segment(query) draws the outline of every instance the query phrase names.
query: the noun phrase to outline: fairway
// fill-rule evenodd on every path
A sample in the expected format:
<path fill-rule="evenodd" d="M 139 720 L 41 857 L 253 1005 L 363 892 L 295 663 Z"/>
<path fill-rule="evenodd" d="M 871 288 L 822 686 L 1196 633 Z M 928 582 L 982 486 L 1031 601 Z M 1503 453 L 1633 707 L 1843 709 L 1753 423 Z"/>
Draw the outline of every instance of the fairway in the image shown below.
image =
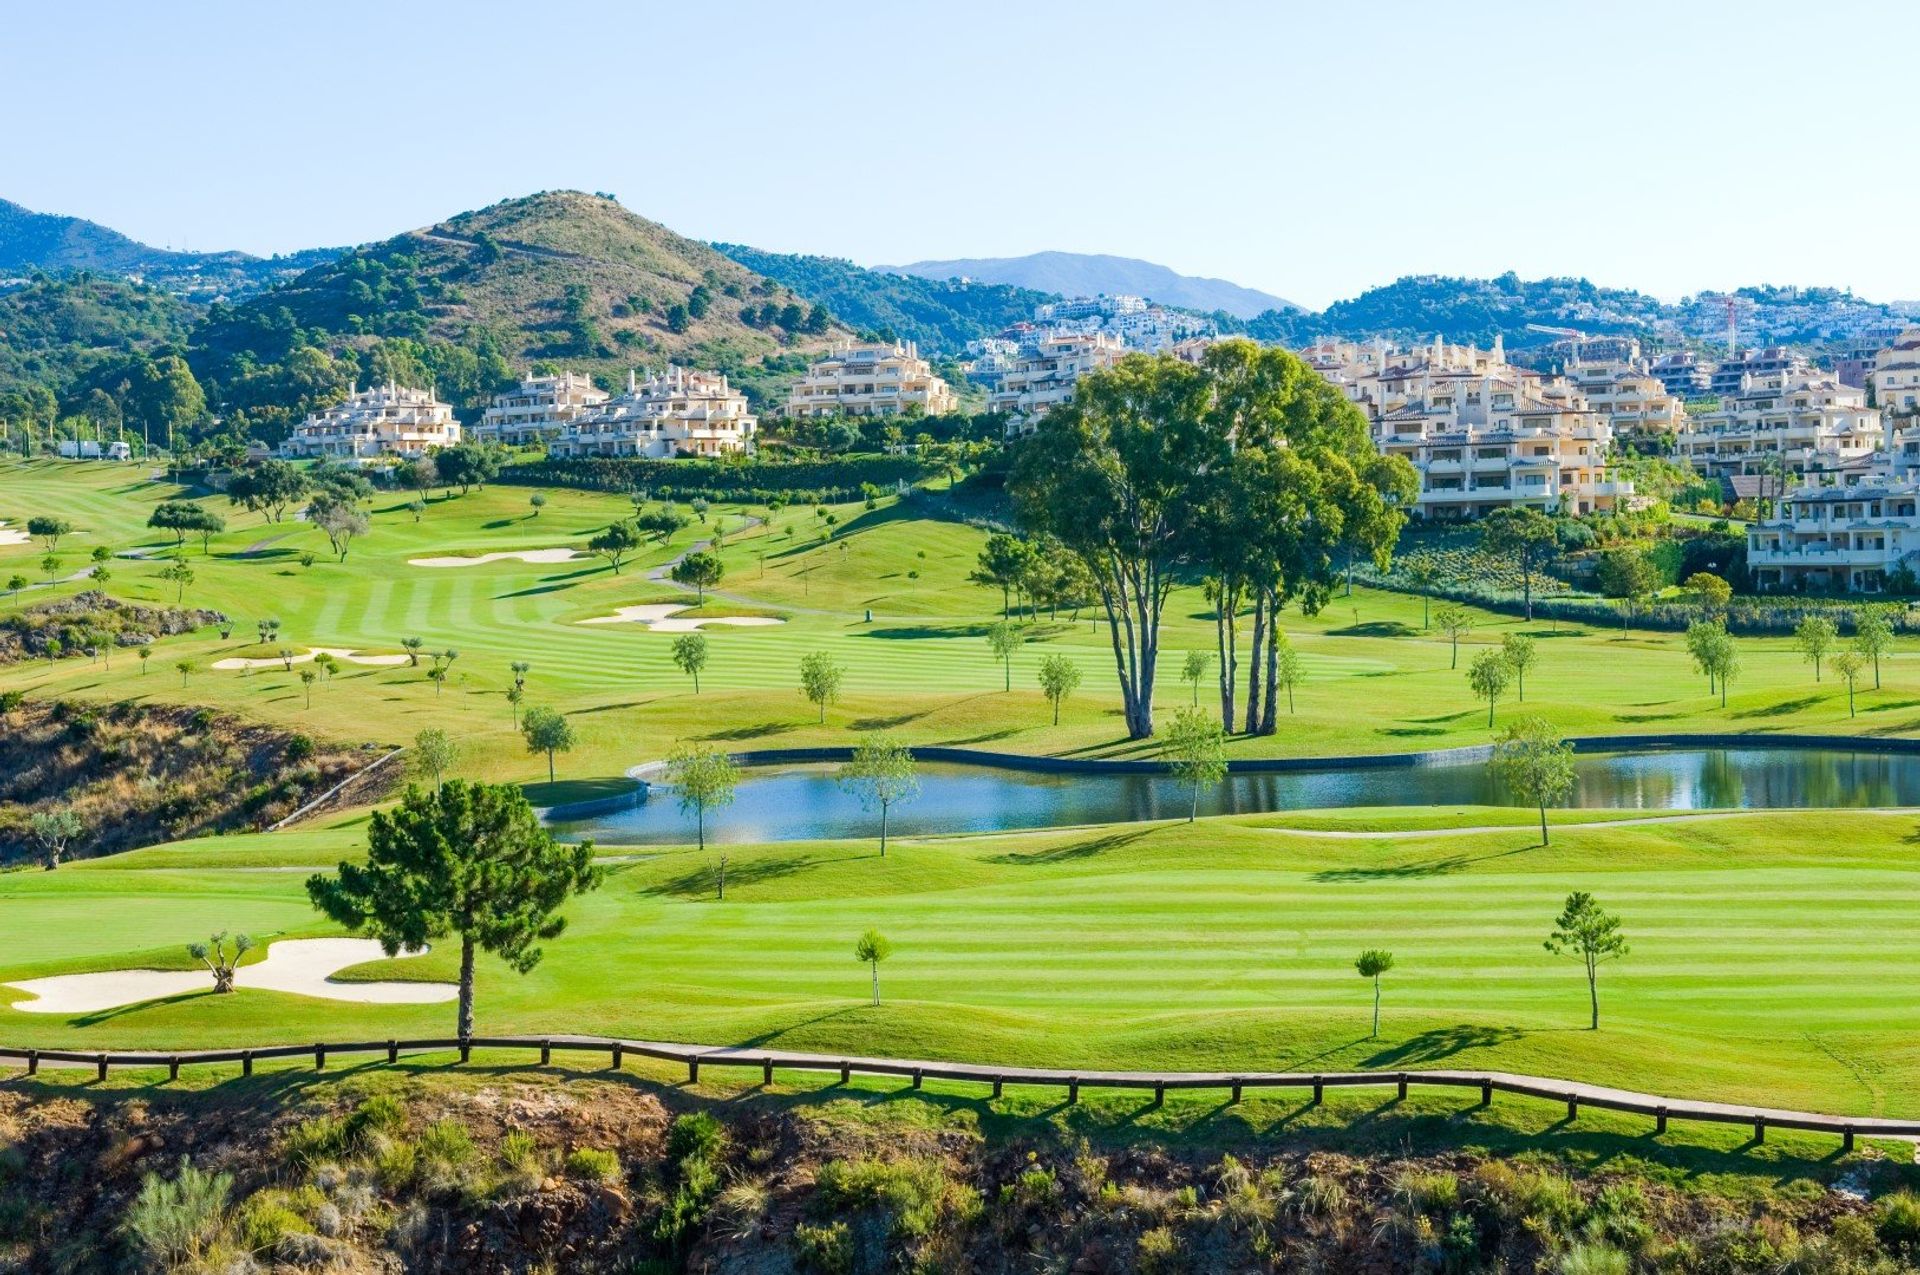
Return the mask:
<path fill-rule="evenodd" d="M 1920 892 L 1910 815 L 1816 813 L 1693 817 L 1583 828 L 1569 819 L 1542 849 L 1532 829 L 1338 838 L 1279 829 L 1280 817 L 895 843 L 882 859 L 870 842 L 731 849 L 726 902 L 713 900 L 713 858 L 686 851 L 612 865 L 604 887 L 567 907 L 572 925 L 525 978 L 483 957 L 478 998 L 485 1032 L 574 1032 L 1062 1066 L 1318 1069 L 1486 1066 L 1710 1098 L 1867 1114 L 1920 1116 L 1920 1050 L 1911 1041 L 1911 987 L 1920 973 Z M 185 961 L 178 943 L 217 927 L 264 937 L 333 933 L 306 907 L 297 863 L 263 871 L 256 852 L 277 839 L 249 835 L 0 877 L 0 906 L 20 940 L 0 979 Z M 433 1033 L 447 1027 L 445 1009 L 334 1004 L 257 991 L 156 1002 L 69 1020 L 0 1010 L 0 1037 L 19 1044 L 145 1047 Z M 1566 893 L 1587 888 L 1622 916 L 1633 951 L 1601 972 L 1602 1030 L 1589 1032 L 1580 967 L 1540 946 Z M 1395 952 L 1380 1040 L 1367 1040 L 1368 985 L 1351 970 L 1356 952 L 1376 945 Z M 873 925 L 896 945 L 881 971 L 883 1005 L 870 1007 L 852 939 Z M 451 978 L 452 951 L 353 970 L 352 978 Z M 317 863 L 328 836 L 308 829 L 286 851 Z M 110 933 L 85 921 L 107 907 L 122 921 Z M 353 854 L 356 829 L 343 827 L 330 840 Z M 1437 824 L 1499 822 L 1455 811 Z"/>
<path fill-rule="evenodd" d="M 1861 1113 L 1920 1116 L 1920 1052 L 1906 1032 L 1920 959 L 1920 893 L 1908 814 L 1819 812 L 1644 820 L 1565 811 L 1542 849 L 1529 811 L 1403 807 L 896 841 L 883 859 L 867 836 L 729 849 L 726 902 L 712 898 L 716 851 L 609 856 L 605 886 L 566 908 L 572 924 L 524 978 L 483 956 L 478 1001 L 482 1031 L 584 1033 L 1065 1066 L 1312 1069 L 1486 1066 L 1701 1097 Z M 726 507 L 623 565 L 559 556 L 632 508 L 623 496 L 556 490 L 536 518 L 525 488 L 498 485 L 408 511 L 403 495 L 376 496 L 371 530 L 338 562 L 317 528 L 265 520 L 126 467 L 40 462 L 0 466 L 0 520 L 52 513 L 74 521 L 59 575 L 82 569 L 93 546 L 152 554 L 171 545 L 143 523 L 160 500 L 200 498 L 229 520 L 205 556 L 191 543 L 185 604 L 225 610 L 236 629 L 161 640 L 146 671 L 125 651 L 108 668 L 80 657 L 0 667 L 0 686 L 42 697 L 209 705 L 344 744 L 403 744 L 429 726 L 459 741 L 458 774 L 528 783 L 537 802 L 599 794 L 630 767 L 691 738 L 736 748 L 847 745 L 879 729 L 908 742 L 1080 757 L 1151 757 L 1158 745 L 1124 738 L 1107 635 L 1090 614 L 1035 617 L 1007 676 L 984 640 L 1002 598 L 968 579 L 986 532 L 931 516 L 911 499 L 837 507 L 833 535 L 815 510 Z M 1694 671 L 1678 636 L 1479 615 L 1458 659 L 1412 597 L 1360 589 L 1312 617 L 1284 617 L 1308 675 L 1275 737 L 1231 739 L 1232 757 L 1398 752 L 1487 743 L 1487 716 L 1461 672 L 1473 651 L 1520 630 L 1541 650 L 1525 696 L 1496 705 L 1496 725 L 1536 712 L 1569 736 L 1690 732 L 1908 735 L 1920 729 L 1920 661 L 1898 647 L 1851 717 L 1841 684 L 1816 681 L 1787 639 L 1740 639 L 1743 668 L 1724 709 Z M 139 966 L 189 968 L 184 944 L 220 929 L 271 939 L 339 934 L 306 901 L 304 877 L 365 851 L 365 813 L 349 810 L 278 833 L 207 838 L 0 878 L 0 981 Z M 198 994 L 64 1019 L 0 1009 L 0 1040 L 29 1045 L 164 1047 L 446 1032 L 445 1007 L 349 1005 L 246 989 L 233 996 Z M 711 655 L 698 693 L 671 660 L 676 633 L 588 621 L 631 607 L 694 602 L 654 573 L 719 530 L 728 575 L 687 618 L 757 617 L 782 623 L 707 629 Z M 1621 916 L 1633 951 L 1602 971 L 1602 1030 L 1587 1031 L 1584 977 L 1541 945 L 1568 891 L 1587 888 Z M 348 664 L 311 694 L 283 667 L 214 670 L 214 662 L 323 647 L 394 658 L 409 638 L 458 655 L 442 688 L 424 663 Z M 1161 713 L 1212 694 L 1178 680 L 1185 651 L 1213 647 L 1213 623 L 1198 589 L 1173 596 L 1157 684 Z M 526 703 L 565 711 L 581 738 L 547 789 L 545 759 L 527 752 L 506 697 L 513 661 L 529 662 Z M 798 692 L 798 659 L 828 651 L 846 668 L 844 697 L 821 713 Z M 1068 654 L 1085 674 L 1055 727 L 1034 672 L 1043 654 Z M 173 602 L 157 563 L 115 559 L 109 591 L 135 603 Z M 1368 947 L 1392 949 L 1381 1039 L 1366 1039 L 1370 989 L 1351 964 Z M 454 952 L 349 970 L 349 978 L 449 979 Z M 894 941 L 875 1008 L 852 944 L 870 926 Z M 39 544 L 0 545 L 0 574 L 41 578 Z M 65 583 L 24 589 L 7 610 L 76 592 Z M 422 567 L 411 560 L 529 554 L 458 566 Z M 263 647 L 255 623 L 271 616 L 282 629 Z"/>

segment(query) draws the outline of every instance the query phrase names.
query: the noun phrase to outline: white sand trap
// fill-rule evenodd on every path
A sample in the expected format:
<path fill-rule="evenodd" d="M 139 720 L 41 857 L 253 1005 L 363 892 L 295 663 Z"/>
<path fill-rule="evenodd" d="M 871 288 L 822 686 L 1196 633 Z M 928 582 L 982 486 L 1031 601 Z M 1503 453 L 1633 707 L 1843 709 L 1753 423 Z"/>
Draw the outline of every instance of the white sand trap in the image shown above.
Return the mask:
<path fill-rule="evenodd" d="M 345 663 L 372 666 L 395 666 L 407 664 L 410 658 L 407 654 L 379 655 L 360 655 L 350 649 L 332 648 L 312 648 L 307 653 L 291 656 L 291 663 L 296 665 L 313 661 L 320 654 L 328 654 Z M 258 658 L 230 657 L 214 662 L 210 667 L 216 670 L 229 670 L 284 667 L 287 661 L 277 656 Z"/>
<path fill-rule="evenodd" d="M 30 534 L 24 530 L 16 529 L 10 529 L 4 521 L 0 521 L 0 546 L 25 544 L 30 542 Z"/>
<path fill-rule="evenodd" d="M 433 982 L 333 982 L 330 977 L 341 969 L 386 958 L 379 944 L 370 939 L 332 938 L 281 941 L 269 945 L 265 960 L 239 968 L 235 974 L 235 988 L 274 991 L 332 1000 L 384 1004 L 421 1004 L 451 1001 L 458 996 L 457 984 Z M 36 999 L 15 1002 L 11 1008 L 25 1012 L 72 1015 L 93 1012 L 212 988 L 209 971 L 164 971 L 136 969 L 50 977 L 7 984 L 32 994 Z M 424 955 L 424 949 L 402 952 L 402 956 Z"/>
<path fill-rule="evenodd" d="M 593 556 L 568 548 L 550 548 L 534 550 L 489 553 L 475 557 L 449 556 L 409 559 L 409 565 L 431 568 L 451 568 L 481 565 L 501 560 L 518 560 L 529 563 L 544 564 L 563 563 Z"/>
<path fill-rule="evenodd" d="M 763 626 L 783 624 L 784 620 L 768 617 L 744 616 L 731 617 L 669 618 L 690 608 L 683 604 L 648 604 L 618 608 L 613 615 L 583 619 L 580 624 L 603 624 L 632 623 L 645 624 L 651 632 L 694 632 L 704 625 Z"/>

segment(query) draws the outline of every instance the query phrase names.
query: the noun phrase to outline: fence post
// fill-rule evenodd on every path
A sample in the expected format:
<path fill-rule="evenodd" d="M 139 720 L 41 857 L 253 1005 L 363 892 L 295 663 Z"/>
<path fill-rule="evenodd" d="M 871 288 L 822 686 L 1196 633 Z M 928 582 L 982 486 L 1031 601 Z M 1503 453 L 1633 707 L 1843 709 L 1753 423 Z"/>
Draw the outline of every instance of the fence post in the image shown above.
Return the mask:
<path fill-rule="evenodd" d="M 103 1081 L 107 1078 L 108 1072 L 108 1061 L 107 1057 L 104 1053 L 98 1056 L 97 1063 L 97 1079 Z"/>
<path fill-rule="evenodd" d="M 398 1048 L 397 1041 L 390 1039 L 387 1043 L 387 1060 L 390 1066 L 397 1063 L 398 1053 Z"/>
<path fill-rule="evenodd" d="M 1001 1098 L 1003 1091 L 1004 1077 L 996 1075 L 993 1082 L 992 1098 L 996 1100 Z"/>
<path fill-rule="evenodd" d="M 697 1056 L 687 1058 L 688 1074 L 688 1084 L 698 1083 L 699 1077 L 700 1061 Z"/>
<path fill-rule="evenodd" d="M 763 1058 L 763 1086 L 770 1086 L 773 1081 L 773 1075 L 774 1065 L 771 1057 Z"/>
<path fill-rule="evenodd" d="M 169 1059 L 169 1077 L 170 1081 L 178 1081 L 181 1061 L 176 1054 Z"/>
<path fill-rule="evenodd" d="M 1662 1106 L 1656 1109 L 1656 1135 L 1663 1135 L 1667 1132 L 1669 1113 L 1666 1107 Z"/>
<path fill-rule="evenodd" d="M 619 1042 L 613 1042 L 610 1051 L 612 1069 L 619 1070 L 623 1064 L 623 1045 Z"/>
<path fill-rule="evenodd" d="M 1319 1105 L 1323 1102 L 1324 1092 L 1324 1083 L 1322 1077 L 1316 1075 L 1313 1079 L 1313 1092 L 1312 1101 L 1314 1105 Z"/>
<path fill-rule="evenodd" d="M 39 1067 L 39 1053 L 37 1049 L 30 1049 L 27 1055 L 27 1075 L 32 1076 L 37 1074 Z"/>
<path fill-rule="evenodd" d="M 244 1050 L 242 1054 L 243 1077 L 250 1077 L 253 1073 L 253 1051 L 249 1050 Z"/>
<path fill-rule="evenodd" d="M 851 1066 L 847 1060 L 841 1060 L 839 1072 L 839 1083 L 844 1086 L 850 1083 Z"/>
<path fill-rule="evenodd" d="M 1579 1100 L 1577 1096 L 1570 1095 L 1567 1100 L 1567 1120 L 1570 1122 L 1577 1119 L 1579 1110 Z"/>
<path fill-rule="evenodd" d="M 1843 1130 L 1843 1152 L 1853 1152 L 1855 1143 L 1855 1129 L 1851 1126 L 1846 1126 Z"/>
<path fill-rule="evenodd" d="M 1242 1101 L 1243 1087 L 1243 1082 L 1236 1078 L 1231 1087 L 1231 1102 L 1237 1104 Z"/>
<path fill-rule="evenodd" d="M 921 1068 L 914 1068 L 912 1074 L 911 1086 L 914 1090 L 918 1090 L 922 1088 L 923 1074 Z"/>
<path fill-rule="evenodd" d="M 1153 1105 L 1157 1107 L 1163 1105 L 1164 1101 L 1165 1087 L 1164 1082 L 1156 1082 L 1154 1089 L 1154 1096 Z"/>
<path fill-rule="evenodd" d="M 1490 1107 L 1493 1093 L 1492 1081 L 1483 1079 L 1481 1086 L 1481 1095 L 1480 1106 L 1485 1107 Z"/>
<path fill-rule="evenodd" d="M 1404 1101 L 1408 1096 L 1409 1081 L 1406 1073 L 1400 1073 L 1397 1077 L 1397 1095 L 1399 1099 Z"/>
<path fill-rule="evenodd" d="M 1766 1125 L 1764 1119 L 1756 1118 L 1753 1125 L 1753 1140 L 1756 1144 L 1765 1143 L 1765 1137 Z"/>
<path fill-rule="evenodd" d="M 326 1062 L 326 1048 L 324 1044 L 320 1043 L 316 1043 L 314 1047 L 315 1063 L 316 1070 L 323 1070 Z"/>
<path fill-rule="evenodd" d="M 551 1040 L 542 1040 L 540 1050 L 540 1066 L 545 1067 L 550 1065 L 551 1057 Z"/>
<path fill-rule="evenodd" d="M 1079 1095 L 1080 1083 L 1079 1078 L 1076 1076 L 1069 1079 L 1068 1101 L 1069 1105 L 1077 1104 Z"/>

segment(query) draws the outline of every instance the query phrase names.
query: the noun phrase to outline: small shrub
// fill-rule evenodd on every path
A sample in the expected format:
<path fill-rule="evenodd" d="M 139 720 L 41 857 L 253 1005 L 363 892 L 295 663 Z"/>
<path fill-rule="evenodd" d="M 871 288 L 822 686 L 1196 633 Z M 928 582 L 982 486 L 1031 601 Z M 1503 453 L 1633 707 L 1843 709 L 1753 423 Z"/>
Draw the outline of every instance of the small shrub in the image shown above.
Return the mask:
<path fill-rule="evenodd" d="M 1395 1193 L 1418 1213 L 1435 1216 L 1451 1212 L 1457 1206 L 1459 1199 L 1459 1181 L 1453 1174 L 1439 1171 L 1403 1170 L 1395 1182 Z"/>
<path fill-rule="evenodd" d="M 469 1162 L 474 1150 L 471 1136 L 465 1126 L 456 1119 L 447 1118 L 435 1122 L 424 1131 L 418 1140 L 418 1149 L 421 1156 L 428 1160 L 450 1167 L 457 1167 Z"/>
<path fill-rule="evenodd" d="M 679 1116 L 674 1122 L 669 1133 L 667 1150 L 670 1158 L 680 1161 L 693 1157 L 711 1159 L 717 1157 L 725 1141 L 725 1127 L 710 1113 L 702 1111 Z"/>
<path fill-rule="evenodd" d="M 404 1190 L 413 1185 L 418 1178 L 420 1169 L 420 1156 L 415 1144 L 402 1140 L 391 1140 L 378 1150 L 374 1162 L 374 1172 L 377 1179 L 385 1189 L 396 1192 Z"/>
<path fill-rule="evenodd" d="M 793 1237 L 797 1263 L 801 1269 L 819 1275 L 850 1275 L 853 1261 L 853 1242 L 846 1223 L 838 1222 L 817 1226 L 802 1222 L 795 1226 Z"/>
<path fill-rule="evenodd" d="M 1337 1179 L 1321 1174 L 1313 1174 L 1301 1182 L 1295 1206 L 1303 1216 L 1331 1219 L 1337 1217 L 1345 1211 L 1348 1203 L 1348 1191 Z"/>
<path fill-rule="evenodd" d="M 565 1169 L 567 1176 L 578 1180 L 600 1182 L 611 1182 L 618 1179 L 621 1171 L 618 1156 L 611 1150 L 588 1148 L 576 1148 L 565 1157 Z"/>
<path fill-rule="evenodd" d="M 392 1095 L 377 1095 L 361 1102 L 346 1121 L 346 1134 L 350 1145 L 357 1145 L 373 1132 L 391 1133 L 403 1128 L 406 1122 L 406 1108 L 399 1098 Z"/>
<path fill-rule="evenodd" d="M 502 1139 L 498 1149 L 498 1157 L 503 1167 L 516 1172 L 530 1172 L 538 1167 L 539 1149 L 536 1140 L 525 1131 L 515 1130 L 506 1134 Z"/>
<path fill-rule="evenodd" d="M 304 734 L 293 734 L 286 742 L 283 755 L 284 761 L 289 764 L 298 764 L 312 757 L 316 751 L 316 745 L 310 737 Z"/>
<path fill-rule="evenodd" d="M 310 1231 L 306 1221 L 290 1204 L 284 1192 L 267 1190 L 250 1197 L 242 1203 L 236 1214 L 235 1231 L 239 1241 L 249 1252 L 260 1253 L 275 1249 L 286 1236 Z"/>
<path fill-rule="evenodd" d="M 1142 1233 L 1138 1241 L 1136 1257 L 1139 1269 L 1146 1275 L 1169 1275 L 1182 1269 L 1178 1241 L 1167 1227 L 1157 1227 Z"/>
<path fill-rule="evenodd" d="M 128 1209 L 122 1227 L 136 1248 L 158 1263 L 169 1268 L 199 1261 L 223 1230 L 232 1183 L 230 1174 L 210 1174 L 197 1169 L 183 1156 L 176 1177 L 170 1181 L 150 1173 L 143 1179 L 140 1191 Z"/>
<path fill-rule="evenodd" d="M 1911 1252 L 1920 1248 L 1920 1197 L 1908 1190 L 1900 1190 L 1885 1196 L 1876 1202 L 1873 1213 L 1874 1227 L 1882 1242 L 1900 1251 Z"/>
<path fill-rule="evenodd" d="M 947 1199 L 949 1184 L 942 1167 L 933 1160 L 911 1159 L 892 1161 L 864 1159 L 830 1161 L 822 1166 L 816 1178 L 822 1206 L 835 1211 L 874 1207 L 886 1213 L 890 1234 L 902 1238 L 923 1238 L 932 1232 Z M 1043 1169 L 1028 1169 L 1027 1174 L 1044 1174 L 1046 1191 L 1053 1191 L 1053 1175 Z"/>
<path fill-rule="evenodd" d="M 321 1116 L 299 1122 L 284 1134 L 282 1140 L 282 1154 L 298 1167 L 310 1171 L 321 1164 L 339 1158 L 348 1145 L 345 1123 L 337 1117 Z"/>

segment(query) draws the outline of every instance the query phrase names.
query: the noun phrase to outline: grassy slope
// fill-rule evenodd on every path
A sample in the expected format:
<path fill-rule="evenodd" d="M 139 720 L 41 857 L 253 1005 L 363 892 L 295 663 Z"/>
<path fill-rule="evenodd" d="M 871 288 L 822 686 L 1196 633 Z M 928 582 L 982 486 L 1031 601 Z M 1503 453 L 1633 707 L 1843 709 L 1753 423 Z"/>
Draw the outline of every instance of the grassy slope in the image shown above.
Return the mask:
<path fill-rule="evenodd" d="M 1546 849 L 1527 830 L 1343 840 L 1280 832 L 1238 820 L 897 843 L 882 860 L 869 844 L 837 843 L 734 849 L 725 904 L 710 900 L 710 860 L 688 851 L 613 865 L 603 890 L 570 906 L 571 928 L 524 979 L 483 961 L 480 990 L 485 1030 L 577 1031 L 1054 1064 L 1211 1067 L 1492 1066 L 1689 1094 L 1862 1112 L 1920 1114 L 1920 1053 L 1903 1024 L 1920 957 L 1911 818 L 1896 815 L 1814 813 L 1559 829 Z M 18 936 L 0 977 L 121 965 L 216 927 L 260 935 L 318 932 L 296 870 L 233 872 L 266 842 L 281 863 L 351 852 L 360 833 L 351 825 L 279 837 L 235 837 L 0 879 L 0 905 Z M 357 1007 L 249 993 L 150 1004 L 68 1022 L 0 1010 L 0 1039 L 142 1045 L 435 1031 L 445 1027 L 445 1007 Z M 1585 1031 L 1585 991 L 1578 968 L 1539 946 L 1566 890 L 1588 887 L 1624 915 L 1634 952 L 1603 972 L 1603 1030 Z M 1396 951 L 1381 1041 L 1366 1038 L 1367 987 L 1350 970 L 1354 952 L 1376 944 Z M 886 1004 L 870 1008 L 851 940 L 870 924 L 884 928 L 898 949 L 882 972 Z M 389 973 L 450 977 L 448 949 Z M 114 925 L 89 924 L 109 906 Z"/>

